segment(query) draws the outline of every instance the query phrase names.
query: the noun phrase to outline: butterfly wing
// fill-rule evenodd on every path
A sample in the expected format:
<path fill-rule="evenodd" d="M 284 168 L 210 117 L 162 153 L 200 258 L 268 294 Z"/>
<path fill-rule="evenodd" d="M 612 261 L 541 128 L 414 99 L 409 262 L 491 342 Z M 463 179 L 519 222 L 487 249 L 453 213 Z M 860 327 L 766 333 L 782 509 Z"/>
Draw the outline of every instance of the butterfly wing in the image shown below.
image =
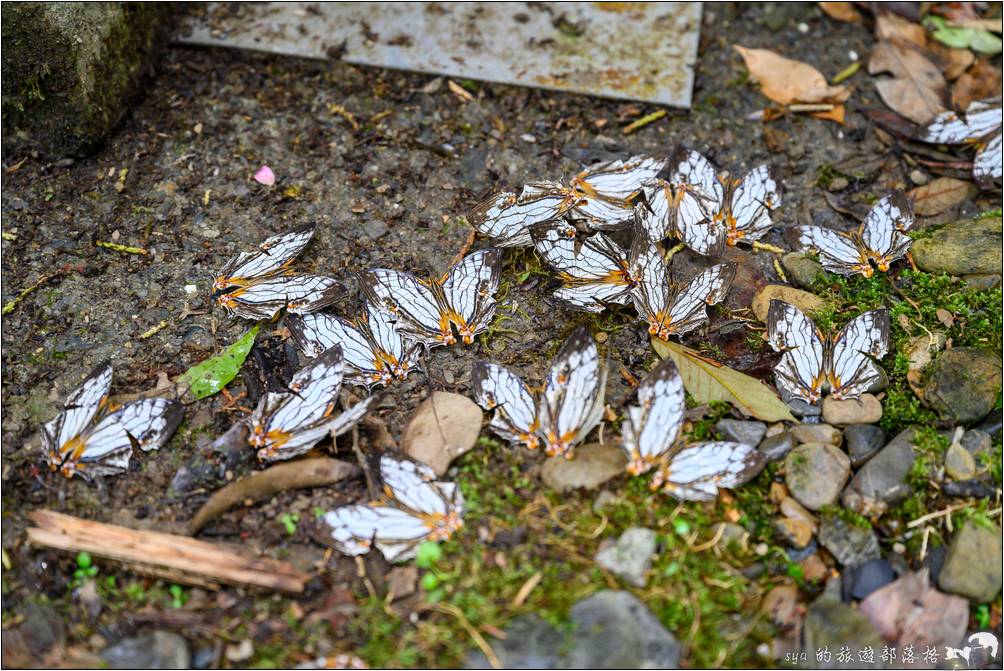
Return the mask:
<path fill-rule="evenodd" d="M 938 115 L 923 128 L 918 136 L 922 141 L 940 144 L 963 144 L 980 139 L 1001 128 L 1004 121 L 1000 99 L 987 99 L 971 102 L 964 115 L 960 115 L 953 111 L 947 111 Z"/>
<path fill-rule="evenodd" d="M 602 416 L 605 394 L 606 369 L 600 361 L 595 341 L 584 327 L 578 327 L 564 344 L 553 362 L 547 380 L 540 410 L 541 435 L 545 443 L 545 448 L 549 456 L 563 455 L 570 459 L 573 455 L 574 447 L 598 424 Z"/>
<path fill-rule="evenodd" d="M 768 338 L 773 350 L 784 353 L 774 369 L 777 386 L 790 397 L 801 399 L 811 404 L 819 400 L 826 377 L 826 351 L 824 337 L 808 317 L 797 308 L 777 299 L 771 301 L 767 316 Z"/>
<path fill-rule="evenodd" d="M 869 389 L 882 376 L 873 359 L 881 359 L 888 351 L 890 324 L 888 311 L 884 308 L 863 313 L 849 322 L 833 339 L 829 377 L 831 393 L 836 399 L 849 398 L 856 398 Z"/>
<path fill-rule="evenodd" d="M 525 383 L 509 369 L 498 365 L 481 361 L 475 361 L 472 371 L 472 387 L 476 402 L 487 411 L 494 411 L 490 426 L 496 434 L 515 444 L 522 444 L 532 449 L 538 447 L 538 439 L 536 433 L 538 425 L 535 401 Z"/>
<path fill-rule="evenodd" d="M 369 410 L 380 398 L 379 396 L 371 396 L 345 409 L 326 425 L 327 430 L 333 437 L 337 437 L 353 427 L 362 419 Z"/>
<path fill-rule="evenodd" d="M 118 422 L 136 442 L 143 451 L 157 450 L 168 442 L 183 419 L 184 407 L 180 402 L 171 399 L 153 398 L 128 403 L 105 420 Z"/>
<path fill-rule="evenodd" d="M 874 273 L 868 259 L 868 252 L 860 248 L 852 237 L 817 226 L 811 225 L 798 226 L 798 242 L 804 248 L 814 250 L 818 252 L 821 265 L 828 271 L 846 276 L 859 274 L 869 277 Z"/>
<path fill-rule="evenodd" d="M 106 361 L 96 366 L 80 385 L 67 398 L 62 412 L 44 425 L 42 433 L 43 441 L 50 443 L 44 447 L 49 451 L 58 451 L 65 445 L 84 431 L 94 418 L 102 404 L 107 402 L 113 374 L 111 363 Z"/>
<path fill-rule="evenodd" d="M 362 272 L 359 278 L 361 288 L 368 301 L 393 315 L 398 332 L 428 346 L 436 346 L 443 345 L 450 330 L 432 291 L 410 273 L 386 269 L 375 269 Z"/>
<path fill-rule="evenodd" d="M 350 556 L 366 554 L 375 544 L 388 561 L 403 561 L 414 557 L 414 549 L 429 533 L 429 529 L 421 519 L 410 512 L 386 505 L 351 505 L 339 508 L 324 514 L 323 521 L 327 527 L 334 546 L 341 552 Z"/>
<path fill-rule="evenodd" d="M 678 499 L 688 501 L 712 501 L 722 488 L 734 489 L 746 483 L 760 472 L 766 463 L 764 456 L 753 446 L 732 442 L 709 442 L 685 448 L 674 456 L 663 473 L 664 483 L 663 490 Z"/>
<path fill-rule="evenodd" d="M 627 471 L 636 476 L 652 469 L 673 446 L 679 433 L 685 408 L 683 381 L 672 359 L 667 358 L 652 370 L 640 384 L 637 391 L 639 406 L 629 406 L 622 428 L 622 446 L 628 457 Z"/>
<path fill-rule="evenodd" d="M 872 208 L 862 223 L 860 230 L 860 237 L 870 257 L 874 260 L 880 271 L 885 272 L 893 261 L 906 254 L 912 242 L 911 238 L 902 233 L 913 225 L 913 214 L 912 205 L 908 197 L 901 192 L 896 191 L 885 196 Z"/>
<path fill-rule="evenodd" d="M 81 437 L 81 442 L 62 454 L 57 461 L 50 456 L 50 465 L 54 468 L 60 468 L 66 477 L 78 474 L 87 479 L 99 476 L 117 475 L 127 471 L 132 453 L 132 440 L 122 424 L 107 417 L 88 430 Z"/>
<path fill-rule="evenodd" d="M 451 269 L 442 286 L 450 319 L 456 326 L 465 343 L 470 345 L 474 336 L 488 329 L 496 311 L 496 295 L 501 279 L 502 251 L 498 249 L 489 249 L 475 252 L 465 257 Z"/>
<path fill-rule="evenodd" d="M 627 259 L 622 248 L 600 232 L 583 240 L 576 252 L 575 228 L 564 222 L 553 221 L 535 226 L 531 229 L 535 247 L 549 265 L 556 271 L 563 286 L 553 294 L 557 300 L 572 309 L 594 312 L 601 312 L 609 303 L 626 304 L 630 299 L 630 289 L 633 283 L 629 273 Z"/>
<path fill-rule="evenodd" d="M 708 321 L 707 307 L 719 303 L 725 299 L 734 281 L 737 265 L 733 263 L 715 265 L 706 269 L 690 280 L 680 293 L 674 297 L 668 311 L 661 315 L 658 332 L 660 337 L 666 339 L 670 334 L 680 335 L 691 331 Z"/>
<path fill-rule="evenodd" d="M 283 271 L 302 251 L 314 235 L 314 226 L 310 225 L 296 230 L 270 237 L 260 244 L 257 251 L 249 253 L 243 252 L 226 263 L 215 279 L 214 288 L 220 289 L 230 286 L 245 286 L 251 279 L 267 277 Z"/>
<path fill-rule="evenodd" d="M 493 195 L 475 207 L 468 218 L 472 226 L 481 233 L 492 238 L 495 246 L 507 248 L 532 246 L 532 239 L 528 230 L 531 225 L 558 217 L 568 208 L 568 195 L 561 185 L 541 184 L 531 184 L 524 188 L 523 194 L 517 198 L 515 194 L 506 192 Z"/>
<path fill-rule="evenodd" d="M 309 274 L 285 275 L 254 281 L 245 286 L 238 287 L 218 295 L 216 299 L 218 304 L 225 309 L 228 315 L 253 320 L 272 320 L 283 308 L 294 314 L 303 314 L 317 311 L 334 303 L 345 295 L 345 290 L 339 282 L 331 277 Z"/>
<path fill-rule="evenodd" d="M 731 217 L 728 223 L 727 244 L 734 245 L 740 240 L 753 241 L 759 240 L 772 226 L 770 212 L 780 206 L 781 200 L 779 185 L 767 165 L 761 165 L 746 175 L 732 193 L 731 202 Z"/>
<path fill-rule="evenodd" d="M 973 174 L 976 181 L 984 185 L 1001 180 L 1004 175 L 1004 164 L 1001 160 L 1002 150 L 1002 133 L 998 132 L 989 139 L 977 152 L 974 158 Z"/>
<path fill-rule="evenodd" d="M 649 334 L 658 334 L 671 300 L 669 276 L 663 256 L 651 242 L 644 232 L 636 228 L 636 233 L 629 258 L 629 272 L 634 281 L 630 294 L 638 315 L 649 324 Z"/>
<path fill-rule="evenodd" d="M 572 187 L 591 197 L 623 202 L 629 200 L 641 190 L 643 184 L 656 178 L 666 165 L 666 160 L 644 155 L 638 155 L 625 160 L 615 160 L 594 165 L 579 173 L 571 182 Z"/>
<path fill-rule="evenodd" d="M 719 217 L 724 205 L 724 189 L 713 166 L 700 154 L 694 151 L 682 151 L 677 154 L 673 162 L 674 168 L 668 180 L 673 193 L 673 203 L 675 211 L 675 228 L 679 233 L 684 244 L 699 254 L 707 256 L 719 256 L 723 253 L 726 240 L 726 230 Z"/>
<path fill-rule="evenodd" d="M 643 190 L 645 200 L 635 206 L 635 219 L 636 225 L 651 242 L 657 242 L 675 236 L 675 218 L 673 208 L 673 193 L 670 184 L 662 179 L 646 184 Z"/>
<path fill-rule="evenodd" d="M 396 352 L 388 352 L 383 348 L 401 349 L 400 339 L 385 313 L 366 304 L 370 315 L 363 313 L 355 324 L 334 315 L 323 313 L 301 315 L 289 315 L 285 321 L 292 338 L 300 350 L 309 356 L 316 357 L 337 344 L 342 348 L 344 363 L 344 378 L 346 382 L 371 388 L 374 384 L 389 383 L 396 372 Z M 367 327 L 374 322 L 369 321 L 374 314 L 380 327 L 389 326 L 390 333 L 379 330 L 381 342 L 377 343 Z"/>

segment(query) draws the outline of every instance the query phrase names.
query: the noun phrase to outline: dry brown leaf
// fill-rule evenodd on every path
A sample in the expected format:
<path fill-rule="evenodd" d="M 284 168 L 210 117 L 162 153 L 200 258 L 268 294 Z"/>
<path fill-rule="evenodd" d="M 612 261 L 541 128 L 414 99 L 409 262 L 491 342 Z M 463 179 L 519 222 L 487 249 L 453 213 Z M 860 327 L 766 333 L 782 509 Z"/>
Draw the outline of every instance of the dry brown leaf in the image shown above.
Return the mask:
<path fill-rule="evenodd" d="M 783 105 L 795 103 L 842 103 L 850 97 L 850 89 L 845 86 L 830 86 L 823 75 L 811 65 L 783 57 L 769 50 L 746 48 L 735 44 L 734 49 L 743 57 L 746 66 L 752 77 L 761 87 L 761 92 L 771 100 Z"/>
<path fill-rule="evenodd" d="M 1001 72 L 985 58 L 980 58 L 975 64 L 959 77 L 952 91 L 952 104 L 955 109 L 963 110 L 967 108 L 971 102 L 999 95 L 1002 84 Z"/>
<path fill-rule="evenodd" d="M 459 98 L 467 102 L 475 100 L 475 97 L 468 91 L 461 86 L 457 84 L 452 80 L 448 80 L 447 84 L 450 91 Z"/>
<path fill-rule="evenodd" d="M 831 18 L 841 21 L 855 23 L 861 23 L 863 19 L 861 15 L 851 2 L 818 2 L 821 9 Z"/>
<path fill-rule="evenodd" d="M 890 41 L 903 45 L 911 44 L 923 48 L 927 45 L 927 37 L 925 29 L 920 25 L 894 14 L 888 13 L 881 13 L 876 20 L 875 31 L 876 37 L 880 40 Z"/>
<path fill-rule="evenodd" d="M 846 111 L 845 105 L 841 104 L 837 104 L 832 110 L 812 113 L 809 115 L 817 119 L 834 121 L 840 124 L 844 124 Z"/>
<path fill-rule="evenodd" d="M 952 48 L 933 39 L 927 48 L 941 68 L 946 79 L 952 81 L 956 79 L 975 62 L 975 55 L 968 49 Z"/>
<path fill-rule="evenodd" d="M 480 432 L 483 415 L 481 408 L 467 397 L 453 393 L 436 391 L 419 406 L 406 428 L 401 443 L 402 450 L 411 457 L 428 465 L 440 476 L 444 474 L 452 460 L 469 451 L 475 444 Z"/>
<path fill-rule="evenodd" d="M 971 182 L 945 177 L 940 177 L 923 186 L 911 190 L 908 194 L 913 200 L 915 213 L 922 216 L 931 216 L 939 214 L 956 206 L 977 193 L 977 189 Z"/>
<path fill-rule="evenodd" d="M 937 114 L 945 110 L 943 102 L 947 87 L 947 83 L 940 69 L 929 60 L 919 48 L 906 44 L 885 40 L 878 43 L 872 53 L 868 66 L 869 74 L 889 73 L 893 75 L 893 79 L 881 79 L 876 82 L 876 87 L 884 102 L 896 112 L 917 123 L 925 123 Z"/>
<path fill-rule="evenodd" d="M 939 321 L 944 325 L 950 329 L 953 325 L 955 320 L 955 316 L 949 311 L 943 308 L 938 308 L 936 311 L 936 316 Z"/>
<path fill-rule="evenodd" d="M 933 647 L 939 650 L 948 645 L 955 645 L 964 638 L 968 621 L 968 602 L 962 597 L 945 594 L 930 586 L 927 568 L 918 573 L 909 573 L 869 594 L 859 605 L 859 611 L 869 619 L 883 638 L 901 647 L 912 646 L 918 649 Z"/>

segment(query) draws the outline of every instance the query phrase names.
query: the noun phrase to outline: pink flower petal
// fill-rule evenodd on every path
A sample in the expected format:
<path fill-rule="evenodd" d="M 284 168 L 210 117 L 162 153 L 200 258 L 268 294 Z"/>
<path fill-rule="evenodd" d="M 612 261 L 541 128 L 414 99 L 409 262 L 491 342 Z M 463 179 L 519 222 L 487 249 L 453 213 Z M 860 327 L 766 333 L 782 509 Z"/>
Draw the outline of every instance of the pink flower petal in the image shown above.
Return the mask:
<path fill-rule="evenodd" d="M 273 186 L 275 183 L 275 174 L 267 165 L 263 165 L 254 175 L 254 179 L 261 184 L 268 186 Z"/>

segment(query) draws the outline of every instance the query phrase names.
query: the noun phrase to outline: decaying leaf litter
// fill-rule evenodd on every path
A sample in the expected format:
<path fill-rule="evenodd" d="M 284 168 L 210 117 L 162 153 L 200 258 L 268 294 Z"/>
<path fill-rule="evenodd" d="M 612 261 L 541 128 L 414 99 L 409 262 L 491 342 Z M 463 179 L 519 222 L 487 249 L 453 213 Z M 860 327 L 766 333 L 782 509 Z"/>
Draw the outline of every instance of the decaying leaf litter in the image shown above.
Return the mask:
<path fill-rule="evenodd" d="M 17 264 L 67 263 L 69 274 L 47 295 L 25 298 L 4 324 L 7 351 L 22 352 L 28 362 L 6 360 L 10 391 L 5 399 L 5 477 L 15 504 L 46 507 L 132 526 L 181 531 L 205 495 L 163 496 L 179 467 L 225 430 L 240 413 L 219 395 L 189 414 L 188 423 L 156 457 L 107 489 L 64 484 L 64 505 L 46 474 L 34 475 L 28 453 L 10 454 L 89 368 L 86 363 L 113 354 L 124 377 L 115 390 L 125 392 L 155 387 L 159 372 L 173 376 L 238 339 L 246 324 L 224 322 L 219 314 L 187 314 L 206 291 L 206 271 L 267 236 L 309 220 L 325 222 L 331 235 L 320 237 L 305 261 L 308 270 L 335 274 L 376 266 L 408 268 L 426 276 L 444 271 L 468 235 L 456 218 L 494 188 L 519 186 L 527 175 L 573 174 L 583 163 L 660 150 L 676 140 L 706 151 L 721 164 L 753 166 L 767 159 L 791 170 L 769 240 L 788 249 L 780 229 L 803 221 L 802 207 L 837 224 L 817 187 L 832 157 L 874 152 L 876 145 L 865 118 L 851 113 L 848 125 L 821 134 L 820 121 L 783 118 L 768 126 L 750 125 L 741 119 L 762 104 L 749 87 L 725 84 L 743 72 L 725 45 L 703 45 L 697 98 L 720 109 L 693 112 L 633 133 L 628 139 L 596 132 L 597 122 L 628 123 L 646 110 L 592 101 L 583 113 L 580 100 L 517 90 L 533 111 L 485 86 L 459 110 L 451 99 L 417 93 L 425 79 L 385 73 L 373 89 L 372 72 L 337 68 L 335 75 L 300 63 L 217 54 L 200 62 L 197 54 L 173 55 L 162 88 L 165 100 L 190 87 L 193 56 L 214 78 L 198 95 L 171 111 L 147 101 L 105 154 L 63 170 L 36 166 L 37 173 L 13 172 L 4 185 L 7 229 L 16 228 L 17 244 L 5 242 L 7 269 Z M 478 446 L 461 464 L 483 500 L 473 504 L 485 522 L 467 525 L 471 535 L 523 529 L 526 541 L 496 543 L 476 558 L 462 545 L 447 545 L 441 573 L 448 577 L 424 593 L 438 593 L 479 627 L 499 627 L 515 611 L 505 605 L 536 572 L 523 577 L 506 570 L 506 554 L 526 559 L 530 568 L 553 572 L 555 566 L 589 566 L 601 518 L 591 513 L 592 496 L 540 497 L 531 460 L 490 443 Z M 289 602 L 265 603 L 237 591 L 237 598 L 276 625 L 247 632 L 262 660 L 278 641 L 301 643 L 304 656 L 344 650 L 330 648 L 340 630 L 370 655 L 370 662 L 407 659 L 406 655 L 460 655 L 459 643 L 443 652 L 412 653 L 367 628 L 351 629 L 344 614 L 366 623 L 368 586 L 356 577 L 357 566 L 332 556 L 323 581 L 351 605 L 338 612 L 332 596 L 314 593 L 292 610 L 302 612 L 300 628 L 279 625 Z M 567 329 L 555 326 L 546 296 L 547 273 L 530 254 L 515 256 L 507 270 L 515 280 L 501 289 L 519 307 L 484 338 L 482 354 L 527 372 L 540 371 L 574 324 L 584 323 L 570 314 Z M 306 531 L 314 509 L 366 498 L 365 485 L 357 480 L 321 491 L 286 493 L 261 506 L 237 510 L 212 532 L 296 561 L 305 569 L 325 558 Z M 687 344 L 768 382 L 773 358 L 750 340 L 729 313 L 713 311 L 709 342 L 696 339 Z M 606 336 L 600 346 L 621 354 L 616 365 L 641 378 L 653 359 L 646 336 L 627 313 L 605 314 L 584 322 Z M 822 39 L 832 60 L 812 61 L 829 75 L 845 65 L 849 42 L 863 55 L 868 37 L 833 24 L 812 8 L 793 9 L 783 29 L 800 36 L 799 22 L 818 32 L 812 41 L 814 52 Z M 275 363 L 293 355 L 276 335 L 253 348 L 239 377 L 250 405 L 275 382 Z M 763 281 L 780 281 L 769 255 L 729 249 L 730 260 L 740 262 L 738 288 L 725 307 L 746 308 Z M 718 523 L 754 509 L 741 491 L 706 514 L 698 509 L 666 510 L 666 520 L 657 517 L 648 524 L 668 524 L 673 511 L 699 534 L 689 544 L 712 539 Z M 340 117 L 323 118 L 316 125 L 288 118 L 291 110 L 325 109 L 319 89 L 362 119 L 379 115 L 392 107 L 387 99 L 418 108 L 373 121 L 373 129 L 355 133 Z M 400 436 L 413 408 L 427 395 L 427 382 L 416 376 L 394 390 L 379 414 L 392 436 Z M 466 393 L 470 355 L 435 351 L 428 358 L 433 387 Z M 49 564 L 64 568 L 40 572 L 49 596 L 68 606 L 73 562 L 51 554 Z M 752 658 L 756 637 L 769 637 L 759 629 L 749 642 L 702 651 L 699 638 L 690 637 L 692 659 L 713 663 L 721 651 L 735 661 Z M 858 181 L 838 194 L 852 202 L 911 184 L 909 166 L 900 166 L 899 183 Z M 458 620 L 446 611 L 427 616 L 414 641 L 438 641 Z M 92 240 L 118 238 L 151 251 L 152 260 L 89 249 Z M 561 613 L 573 595 L 531 590 L 520 605 Z M 733 30 L 772 21 L 761 8 L 709 19 Z M 133 610 L 164 610 L 166 585 L 138 582 L 146 597 L 129 603 Z M 75 209 L 70 236 L 47 221 L 38 221 L 54 200 Z M 684 547 L 668 538 L 662 585 L 672 593 Z M 37 554 L 22 544 L 4 546 L 13 563 L 35 572 Z M 148 142 L 151 127 L 171 137 L 158 139 L 158 153 L 134 158 L 128 143 Z M 499 472 L 527 473 L 532 484 L 512 481 L 512 491 L 492 492 Z M 283 85 L 275 98 L 250 77 L 257 71 L 271 71 Z M 627 399 L 632 390 L 613 370 L 608 394 L 616 405 Z M 250 178 L 265 162 L 275 170 L 276 186 L 265 191 Z M 93 174 L 129 164 L 122 191 Z M 452 583 L 445 567 L 481 567 L 486 574 Z M 182 611 L 199 617 L 199 605 L 214 598 L 195 590 Z M 713 572 L 744 561 L 711 559 L 690 569 Z M 693 621 L 686 611 L 667 615 L 680 636 Z M 528 510 L 525 525 L 494 518 L 505 511 Z M 457 160 L 414 148 L 447 143 Z M 122 623 L 108 591 L 103 620 Z M 385 568 L 372 566 L 365 575 L 378 591 Z M 768 154 L 768 135 L 786 134 L 777 155 Z M 534 538 L 555 550 L 525 557 Z M 144 341 L 138 338 L 166 318 L 172 325 Z M 612 487 L 627 503 L 637 496 L 631 487 Z M 988 208 L 970 194 L 960 208 Z M 762 530 L 753 538 L 769 545 L 780 542 Z M 39 185 L 19 184 L 26 174 L 39 174 Z M 136 304 L 136 313 L 121 317 L 120 305 Z M 29 206 L 7 209 L 11 194 Z M 700 268 L 700 260 L 681 252 L 679 259 Z M 236 604 L 218 606 L 240 621 Z M 442 128 L 424 118 L 448 114 Z M 785 54 L 808 61 L 809 49 Z M 226 467 L 208 489 L 227 481 Z M 410 607 L 408 600 L 392 607 L 403 615 Z M 380 429 L 364 429 L 363 443 Z"/>

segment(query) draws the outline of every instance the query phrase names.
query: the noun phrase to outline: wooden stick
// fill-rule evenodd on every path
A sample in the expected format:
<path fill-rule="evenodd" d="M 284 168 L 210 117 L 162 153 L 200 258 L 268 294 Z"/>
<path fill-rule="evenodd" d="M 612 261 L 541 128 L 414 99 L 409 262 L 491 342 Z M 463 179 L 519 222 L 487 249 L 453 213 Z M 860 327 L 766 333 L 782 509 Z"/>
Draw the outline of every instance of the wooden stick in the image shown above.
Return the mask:
<path fill-rule="evenodd" d="M 286 562 L 251 555 L 239 549 L 208 543 L 183 536 L 129 528 L 86 520 L 46 510 L 37 510 L 29 513 L 28 518 L 38 526 L 27 529 L 31 544 L 71 552 L 85 551 L 97 556 L 125 563 L 136 572 L 200 586 L 219 584 L 249 585 L 291 593 L 301 593 L 309 576 Z"/>

